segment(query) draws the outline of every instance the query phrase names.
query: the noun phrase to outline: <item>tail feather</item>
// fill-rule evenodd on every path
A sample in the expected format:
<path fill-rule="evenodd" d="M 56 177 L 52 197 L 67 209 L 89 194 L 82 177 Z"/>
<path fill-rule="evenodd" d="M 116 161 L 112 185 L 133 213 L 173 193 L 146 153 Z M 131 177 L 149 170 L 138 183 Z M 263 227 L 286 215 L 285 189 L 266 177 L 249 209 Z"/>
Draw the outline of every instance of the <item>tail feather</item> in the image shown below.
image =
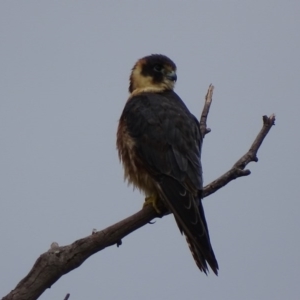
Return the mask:
<path fill-rule="evenodd" d="M 198 250 L 196 245 L 185 235 L 187 243 L 191 252 L 195 262 L 199 269 L 207 275 L 208 270 L 209 271 L 206 261 L 207 261 L 210 267 L 217 276 L 218 274 L 218 264 L 214 256 L 213 257 L 213 258 L 204 257 L 204 255 Z"/>
<path fill-rule="evenodd" d="M 167 176 L 160 182 L 159 186 L 161 197 L 165 204 L 174 215 L 175 219 L 180 230 L 185 236 L 189 247 L 195 261 L 200 270 L 207 274 L 208 270 L 207 262 L 216 275 L 218 274 L 218 264 L 211 245 L 206 221 L 201 199 L 198 195 L 194 195 L 180 184 L 177 180 Z"/>
<path fill-rule="evenodd" d="M 199 269 L 207 275 L 208 268 L 206 262 L 205 258 L 197 250 L 197 249 L 194 245 L 192 241 L 185 235 L 187 243 L 191 252 L 195 262 Z"/>

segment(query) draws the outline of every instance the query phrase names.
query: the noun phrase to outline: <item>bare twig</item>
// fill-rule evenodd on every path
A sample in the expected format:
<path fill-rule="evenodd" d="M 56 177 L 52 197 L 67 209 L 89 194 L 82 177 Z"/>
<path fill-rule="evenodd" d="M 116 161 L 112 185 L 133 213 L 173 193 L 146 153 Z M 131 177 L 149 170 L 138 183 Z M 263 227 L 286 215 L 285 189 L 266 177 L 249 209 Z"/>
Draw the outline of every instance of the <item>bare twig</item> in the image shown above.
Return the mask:
<path fill-rule="evenodd" d="M 92 234 L 69 245 L 60 247 L 57 243 L 52 243 L 51 248 L 37 259 L 29 274 L 21 280 L 14 290 L 13 290 L 1 300 L 24 300 L 30 300 L 37 299 L 46 289 L 51 287 L 60 277 L 78 267 L 88 258 L 92 255 L 112 245 L 121 245 L 121 240 L 132 232 L 145 225 L 158 216 L 152 206 L 144 206 L 142 210 L 123 220 L 101 231 L 95 231 L 94 229 Z M 251 174 L 249 170 L 244 170 L 247 164 L 252 161 L 257 161 L 257 152 L 266 135 L 274 124 L 275 116 L 271 114 L 270 118 L 263 116 L 264 125 L 247 153 L 238 160 L 231 169 L 216 180 L 204 187 L 203 198 L 208 196 L 227 184 L 234 179 Z M 212 99 L 213 86 L 211 84 L 207 93 L 203 110 L 200 121 L 200 129 L 203 134 L 203 136 L 211 130 L 206 127 L 207 116 Z M 164 209 L 163 205 L 160 209 Z"/>
<path fill-rule="evenodd" d="M 245 169 L 246 165 L 253 161 L 254 162 L 258 162 L 257 154 L 258 150 L 267 134 L 275 123 L 275 115 L 273 114 L 269 117 L 263 115 L 263 126 L 247 153 L 246 153 L 235 163 L 231 169 L 217 179 L 212 182 L 205 187 L 203 193 L 203 197 L 206 197 L 215 192 L 219 189 L 226 185 L 231 181 L 239 177 L 247 176 L 251 174 L 250 170 Z"/>
<path fill-rule="evenodd" d="M 263 141 L 266 136 L 273 125 L 275 125 L 275 116 L 273 113 L 270 117 L 264 116 L 263 117 L 263 126 L 261 130 L 252 144 L 248 152 L 240 159 L 235 163 L 234 167 L 243 170 L 248 163 L 252 161 L 257 162 L 258 160 L 257 156 L 257 152 Z"/>
<path fill-rule="evenodd" d="M 208 133 L 212 130 L 211 129 L 207 127 L 207 119 L 210 107 L 212 102 L 212 98 L 214 87 L 212 84 L 210 84 L 205 98 L 205 102 L 204 105 L 200 119 L 200 130 L 203 138 L 207 133 Z"/>
<path fill-rule="evenodd" d="M 68 300 L 70 296 L 69 292 L 65 297 L 64 300 Z"/>

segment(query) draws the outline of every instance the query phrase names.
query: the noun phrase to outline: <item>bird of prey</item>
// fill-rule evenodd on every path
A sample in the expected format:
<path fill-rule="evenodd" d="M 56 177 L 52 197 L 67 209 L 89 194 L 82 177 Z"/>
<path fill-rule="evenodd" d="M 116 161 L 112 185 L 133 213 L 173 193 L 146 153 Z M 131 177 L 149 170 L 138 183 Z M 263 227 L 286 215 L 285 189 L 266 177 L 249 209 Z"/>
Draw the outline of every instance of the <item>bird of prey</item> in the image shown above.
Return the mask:
<path fill-rule="evenodd" d="M 137 61 L 132 70 L 130 77 L 129 96 L 119 121 L 117 136 L 117 146 L 119 157 L 123 164 L 125 179 L 146 194 L 146 203 L 151 203 L 158 212 L 157 201 L 161 201 L 174 216 L 180 230 L 185 236 L 196 263 L 200 270 L 207 274 L 208 268 L 207 263 L 217 276 L 218 270 L 218 264 L 211 245 L 208 229 L 202 204 L 202 193 L 203 187 L 202 168 L 200 159 L 201 153 L 202 138 L 198 120 L 188 109 L 184 103 L 174 91 L 174 86 L 177 79 L 175 63 L 165 55 L 153 54 Z"/>

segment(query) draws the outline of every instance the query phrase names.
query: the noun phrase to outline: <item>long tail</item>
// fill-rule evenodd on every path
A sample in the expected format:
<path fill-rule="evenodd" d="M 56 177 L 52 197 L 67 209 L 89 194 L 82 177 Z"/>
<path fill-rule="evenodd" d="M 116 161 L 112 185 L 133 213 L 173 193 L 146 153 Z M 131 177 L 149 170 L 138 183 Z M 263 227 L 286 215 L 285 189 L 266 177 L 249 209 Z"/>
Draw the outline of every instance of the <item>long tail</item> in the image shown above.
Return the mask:
<path fill-rule="evenodd" d="M 208 229 L 203 208 L 201 199 L 198 195 L 194 195 L 183 187 L 178 181 L 168 176 L 164 176 L 159 184 L 162 199 L 166 205 L 173 214 L 180 230 L 185 236 L 191 252 L 197 265 L 201 271 L 207 274 L 208 269 L 207 262 L 216 275 L 218 274 L 218 264 L 213 251 L 210 241 Z"/>
<path fill-rule="evenodd" d="M 213 251 L 209 258 L 204 256 L 199 250 L 192 240 L 191 240 L 185 235 L 187 243 L 191 252 L 195 262 L 199 269 L 207 275 L 208 269 L 206 262 L 207 261 L 213 271 L 217 276 L 218 274 L 218 264 L 215 257 Z"/>

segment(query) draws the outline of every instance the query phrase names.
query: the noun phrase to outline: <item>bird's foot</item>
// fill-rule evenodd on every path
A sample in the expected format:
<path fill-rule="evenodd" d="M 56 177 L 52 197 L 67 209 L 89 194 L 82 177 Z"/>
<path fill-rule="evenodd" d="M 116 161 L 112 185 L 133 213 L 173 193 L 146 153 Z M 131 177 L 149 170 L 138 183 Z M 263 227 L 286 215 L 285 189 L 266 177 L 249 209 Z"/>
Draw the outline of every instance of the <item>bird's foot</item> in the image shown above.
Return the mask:
<path fill-rule="evenodd" d="M 157 196 L 150 196 L 145 198 L 145 202 L 143 206 L 143 207 L 147 205 L 152 205 L 155 211 L 160 215 L 162 213 L 160 209 L 159 208 L 159 204 L 160 202 Z"/>

